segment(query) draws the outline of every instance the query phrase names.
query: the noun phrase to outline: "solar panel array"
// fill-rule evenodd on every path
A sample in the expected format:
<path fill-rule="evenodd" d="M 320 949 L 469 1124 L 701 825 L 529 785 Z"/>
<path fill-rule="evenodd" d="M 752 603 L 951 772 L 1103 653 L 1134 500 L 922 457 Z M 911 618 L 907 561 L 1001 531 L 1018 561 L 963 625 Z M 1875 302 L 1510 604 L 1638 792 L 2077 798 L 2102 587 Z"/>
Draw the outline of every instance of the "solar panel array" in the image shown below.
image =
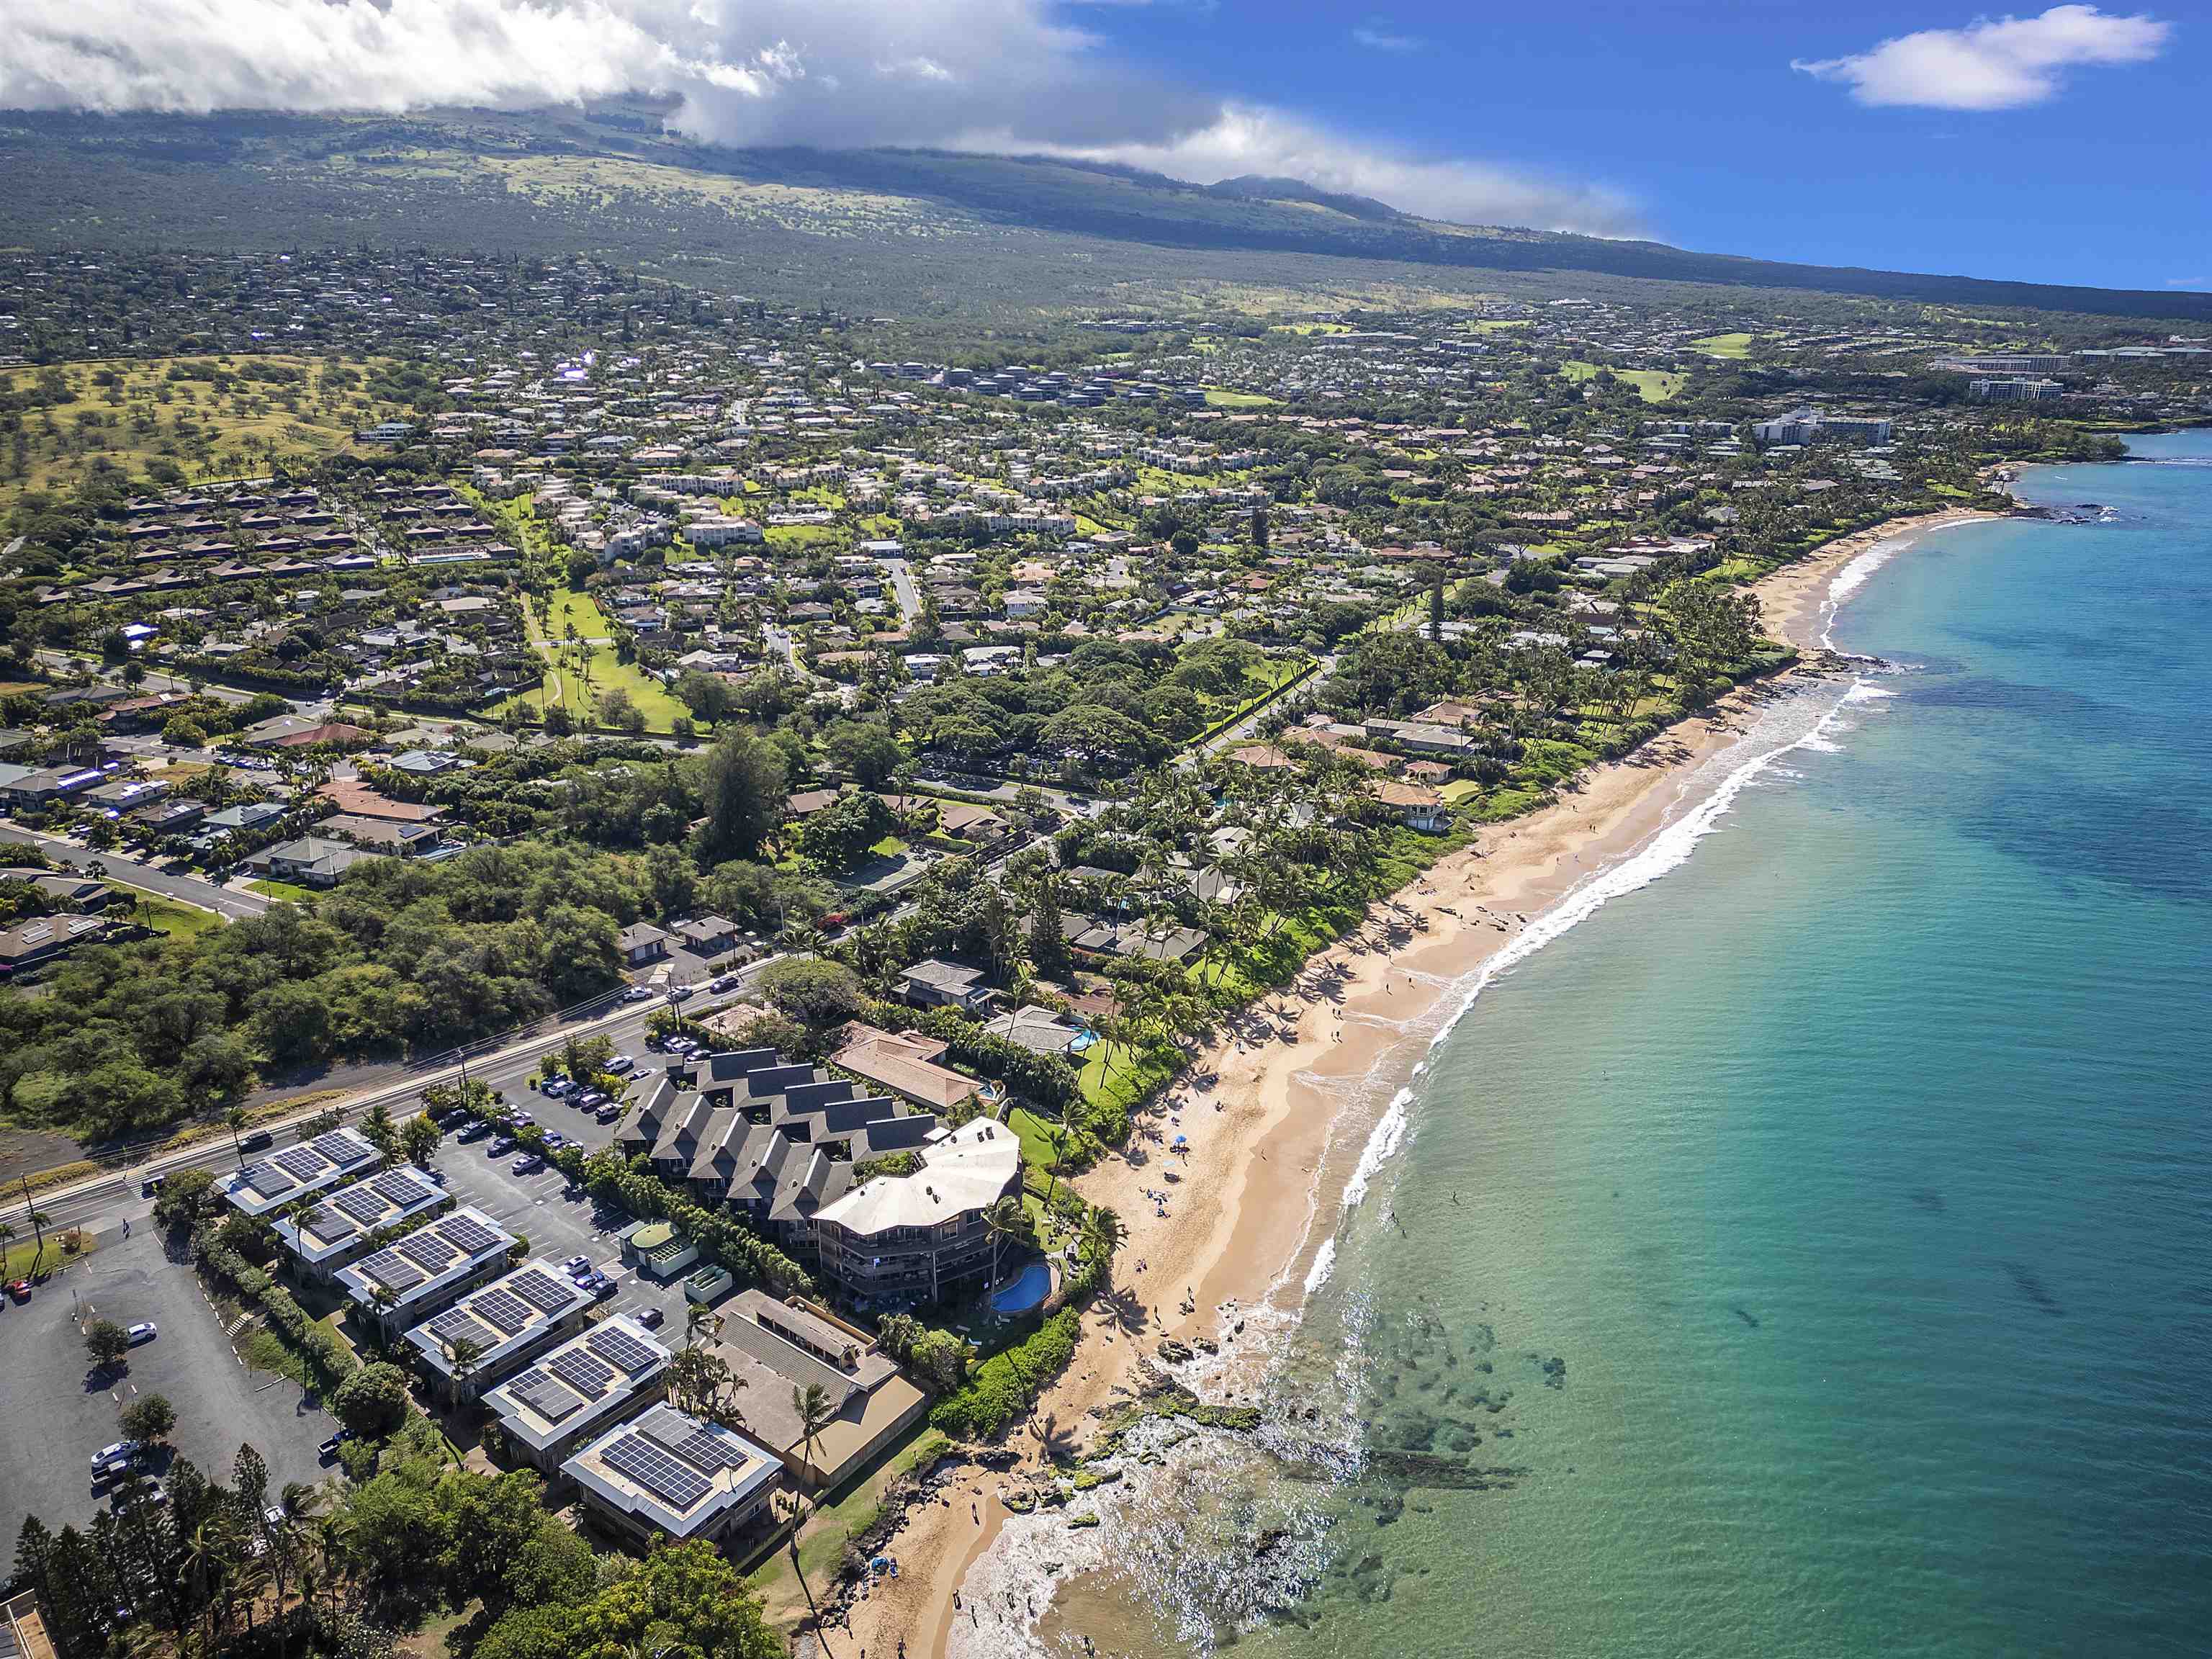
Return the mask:
<path fill-rule="evenodd" d="M 367 1259 L 362 1265 L 362 1271 L 366 1277 L 395 1292 L 404 1291 L 423 1282 L 428 1275 L 394 1250 L 387 1249 Z"/>
<path fill-rule="evenodd" d="M 373 1151 L 366 1151 L 350 1137 L 334 1131 L 319 1137 L 308 1143 L 312 1149 L 331 1163 L 343 1167 L 361 1163 L 374 1156 Z"/>
<path fill-rule="evenodd" d="M 334 1243 L 354 1237 L 362 1229 L 340 1212 L 346 1207 L 342 1203 L 337 1208 L 326 1203 L 316 1206 L 307 1217 L 304 1231 L 325 1243 Z"/>
<path fill-rule="evenodd" d="M 449 1347 L 464 1340 L 472 1342 L 481 1350 L 495 1346 L 498 1339 L 489 1327 L 478 1320 L 465 1307 L 447 1311 L 430 1322 L 429 1328 L 433 1334 Z"/>
<path fill-rule="evenodd" d="M 410 1234 L 394 1247 L 404 1256 L 431 1274 L 442 1273 L 464 1254 L 461 1249 L 434 1229 Z"/>
<path fill-rule="evenodd" d="M 369 1184 L 371 1190 L 397 1208 L 404 1209 L 422 1200 L 427 1194 L 427 1189 L 422 1183 L 401 1172 L 391 1171 L 375 1176 Z"/>
<path fill-rule="evenodd" d="M 710 1491 L 710 1483 L 641 1435 L 633 1432 L 622 1435 L 601 1450 L 602 1461 L 635 1482 L 639 1486 L 680 1511 L 690 1509 Z"/>
<path fill-rule="evenodd" d="M 494 1287 L 482 1292 L 471 1299 L 470 1305 L 476 1314 L 498 1328 L 505 1336 L 511 1337 L 532 1322 L 535 1316 L 531 1306 L 505 1287 Z"/>
<path fill-rule="evenodd" d="M 270 1161 L 264 1160 L 246 1167 L 243 1173 L 244 1182 L 264 1197 L 272 1197 L 294 1188 L 298 1183 Z"/>
<path fill-rule="evenodd" d="M 572 1349 L 556 1354 L 546 1364 L 546 1370 L 587 1399 L 598 1399 L 617 1373 L 616 1369 L 586 1352 Z"/>
<path fill-rule="evenodd" d="M 649 1368 L 663 1357 L 652 1347 L 621 1328 L 602 1326 L 592 1331 L 585 1339 L 586 1346 L 593 1352 L 633 1375 Z"/>
<path fill-rule="evenodd" d="M 577 1293 L 573 1285 L 558 1282 L 542 1269 L 532 1267 L 520 1273 L 508 1282 L 508 1288 L 542 1312 L 550 1316 L 563 1312 L 575 1303 Z"/>
<path fill-rule="evenodd" d="M 708 1471 L 742 1468 L 751 1460 L 734 1443 L 702 1427 L 685 1436 L 670 1449 L 686 1462 L 700 1469 Z"/>
<path fill-rule="evenodd" d="M 549 1422 L 557 1423 L 583 1407 L 586 1401 L 561 1382 L 534 1367 L 520 1374 L 507 1387 L 507 1391 Z"/>
<path fill-rule="evenodd" d="M 463 1251 L 474 1255 L 505 1243 L 501 1237 L 471 1217 L 457 1216 L 447 1219 L 438 1230 Z"/>
<path fill-rule="evenodd" d="M 332 1161 L 324 1158 L 313 1149 L 306 1146 L 294 1146 L 276 1153 L 271 1160 L 287 1174 L 301 1182 L 312 1180 L 325 1173 Z"/>
<path fill-rule="evenodd" d="M 334 1195 L 332 1202 L 347 1215 L 364 1226 L 373 1227 L 381 1222 L 386 1212 L 386 1206 L 374 1194 L 356 1188 L 343 1190 Z"/>

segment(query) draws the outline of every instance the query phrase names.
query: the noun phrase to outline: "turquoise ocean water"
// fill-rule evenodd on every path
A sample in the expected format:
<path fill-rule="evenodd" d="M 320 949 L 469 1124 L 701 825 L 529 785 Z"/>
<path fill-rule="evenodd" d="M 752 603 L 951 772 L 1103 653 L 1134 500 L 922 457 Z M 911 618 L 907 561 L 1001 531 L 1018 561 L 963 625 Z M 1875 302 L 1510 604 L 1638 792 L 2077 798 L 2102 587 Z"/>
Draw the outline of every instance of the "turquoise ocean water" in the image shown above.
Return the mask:
<path fill-rule="evenodd" d="M 1404 1138 L 1339 1230 L 1333 1267 L 1285 1341 L 1263 1445 L 1202 1437 L 1161 1449 L 1042 1633 L 1047 1647 L 1173 1655 L 1220 1647 L 1282 1659 L 1447 1655 L 2201 1655 L 2212 1651 L 2212 434 L 2139 441 L 2151 464 L 2033 470 L 2027 499 L 2112 508 L 2095 524 L 1990 522 L 1938 532 L 1863 580 L 1832 623 L 1836 645 L 1896 664 L 1845 702 L 1820 691 L 1769 717 L 1765 747 L 1795 743 L 1739 786 L 1686 859 L 1595 911 L 1489 987 L 1434 1048 L 1406 1106 Z"/>

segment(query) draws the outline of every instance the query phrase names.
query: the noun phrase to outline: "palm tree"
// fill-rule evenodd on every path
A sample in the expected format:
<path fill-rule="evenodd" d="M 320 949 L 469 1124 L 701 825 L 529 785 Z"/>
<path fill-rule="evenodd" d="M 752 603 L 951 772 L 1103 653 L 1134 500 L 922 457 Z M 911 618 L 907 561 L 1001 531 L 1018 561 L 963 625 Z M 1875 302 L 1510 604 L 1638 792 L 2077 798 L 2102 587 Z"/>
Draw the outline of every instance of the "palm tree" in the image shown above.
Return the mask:
<path fill-rule="evenodd" d="M 32 1200 L 28 1182 L 27 1178 L 23 1183 L 27 1220 L 33 1229 L 36 1241 L 32 1272 L 33 1276 L 36 1276 L 43 1267 L 44 1238 L 43 1234 L 44 1226 L 50 1224 L 52 1217 L 36 1208 Z"/>
<path fill-rule="evenodd" d="M 1087 1259 L 1109 1262 L 1127 1236 L 1127 1227 L 1111 1207 L 1099 1206 L 1090 1208 L 1085 1214 L 1079 1232 L 1079 1250 Z"/>
<path fill-rule="evenodd" d="M 478 1343 L 466 1337 L 461 1337 L 453 1341 L 448 1348 L 449 1364 L 457 1386 L 465 1384 L 477 1370 L 484 1352 Z"/>
<path fill-rule="evenodd" d="M 991 1283 L 995 1286 L 999 1280 L 999 1263 L 1000 1246 L 1006 1238 L 1018 1235 L 1024 1229 L 1025 1217 L 1018 1200 L 1007 1195 L 1000 1199 L 983 1212 L 982 1220 L 993 1240 Z"/>
<path fill-rule="evenodd" d="M 273 1507 L 277 1517 L 272 1522 L 265 1515 L 260 1518 L 268 1543 L 275 1587 L 278 1659 L 284 1659 L 289 1629 L 285 1617 L 288 1581 L 301 1543 L 304 1526 L 325 1496 L 319 1488 L 298 1482 L 286 1483 Z M 301 1577 L 306 1578 L 304 1565 Z"/>
<path fill-rule="evenodd" d="M 809 1383 L 803 1388 L 793 1386 L 792 1404 L 800 1428 L 803 1455 L 810 1472 L 814 1471 L 814 1458 L 819 1435 L 836 1418 L 826 1390 L 818 1383 Z M 798 1500 L 798 1510 L 788 1541 L 794 1571 L 809 1607 L 818 1642 L 825 1656 L 830 1652 L 823 1620 L 803 1571 L 799 1548 L 799 1534 L 808 1508 L 803 1497 Z"/>
<path fill-rule="evenodd" d="M 224 1114 L 223 1122 L 233 1134 L 234 1151 L 240 1164 L 243 1165 L 242 1133 L 249 1121 L 247 1112 L 241 1107 L 233 1107 Z"/>
<path fill-rule="evenodd" d="M 819 1436 L 836 1418 L 836 1410 L 822 1384 L 811 1382 L 793 1389 L 792 1405 L 801 1431 L 800 1440 L 807 1465 L 819 1474 L 815 1460 Z"/>
<path fill-rule="evenodd" d="M 710 1306 L 702 1303 L 692 1303 L 688 1308 L 686 1318 L 686 1346 L 696 1346 L 703 1335 L 719 1336 L 721 1321 Z"/>

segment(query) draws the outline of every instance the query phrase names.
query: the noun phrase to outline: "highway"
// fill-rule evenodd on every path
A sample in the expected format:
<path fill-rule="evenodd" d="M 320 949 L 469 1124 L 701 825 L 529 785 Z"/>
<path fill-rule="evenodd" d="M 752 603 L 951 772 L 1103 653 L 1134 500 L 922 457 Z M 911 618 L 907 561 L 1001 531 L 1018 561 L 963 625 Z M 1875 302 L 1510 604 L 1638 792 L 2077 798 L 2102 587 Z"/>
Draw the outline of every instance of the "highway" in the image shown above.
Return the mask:
<path fill-rule="evenodd" d="M 170 872 L 114 852 L 103 853 L 23 830 L 11 823 L 0 823 L 0 843 L 36 846 L 58 864 L 80 872 L 97 863 L 111 878 L 236 920 L 265 913 L 273 901 L 258 894 L 234 891 L 196 877 Z"/>

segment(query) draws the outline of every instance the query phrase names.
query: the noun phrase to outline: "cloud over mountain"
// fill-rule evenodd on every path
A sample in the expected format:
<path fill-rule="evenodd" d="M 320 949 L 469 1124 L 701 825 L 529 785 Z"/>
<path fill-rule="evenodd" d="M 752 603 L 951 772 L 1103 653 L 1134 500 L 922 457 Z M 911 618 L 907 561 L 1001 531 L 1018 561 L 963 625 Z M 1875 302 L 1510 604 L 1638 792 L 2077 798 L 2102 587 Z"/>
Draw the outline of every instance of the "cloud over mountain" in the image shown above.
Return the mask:
<path fill-rule="evenodd" d="M 203 112 L 239 109 L 400 112 L 449 106 L 520 108 L 653 91 L 680 99 L 670 125 L 691 137 L 728 145 L 924 146 L 1048 152 L 1123 161 L 1201 181 L 1245 172 L 1297 175 L 1329 190 L 1369 194 L 1426 216 L 1616 234 L 1634 228 L 1632 206 L 1614 191 L 1467 159 L 1421 156 L 1329 131 L 1292 112 L 1255 106 L 1117 56 L 1041 0 L 9 0 L 0 70 L 0 107 Z"/>

